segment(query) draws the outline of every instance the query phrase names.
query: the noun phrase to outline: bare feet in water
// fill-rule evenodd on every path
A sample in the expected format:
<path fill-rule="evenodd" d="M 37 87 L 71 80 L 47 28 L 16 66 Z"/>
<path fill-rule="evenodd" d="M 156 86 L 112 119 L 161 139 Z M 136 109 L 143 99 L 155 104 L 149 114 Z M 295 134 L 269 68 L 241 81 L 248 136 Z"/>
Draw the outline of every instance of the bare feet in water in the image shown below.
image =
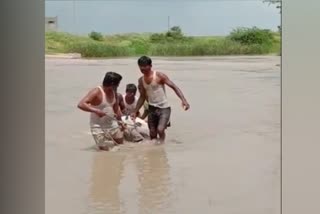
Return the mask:
<path fill-rule="evenodd" d="M 165 141 L 161 140 L 163 141 L 159 140 L 157 141 L 157 145 L 160 145 L 165 143 Z"/>

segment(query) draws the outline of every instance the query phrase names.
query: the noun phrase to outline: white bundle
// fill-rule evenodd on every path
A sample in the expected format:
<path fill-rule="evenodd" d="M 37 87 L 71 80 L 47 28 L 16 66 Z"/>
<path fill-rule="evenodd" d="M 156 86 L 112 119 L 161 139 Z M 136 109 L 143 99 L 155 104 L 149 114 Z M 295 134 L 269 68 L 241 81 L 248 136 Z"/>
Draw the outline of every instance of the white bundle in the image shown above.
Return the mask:
<path fill-rule="evenodd" d="M 131 118 L 130 116 L 122 116 L 122 118 L 121 118 L 123 123 L 127 125 L 132 127 L 134 126 L 140 134 L 145 135 L 143 136 L 147 136 L 149 135 L 149 131 L 147 122 L 141 119 L 142 118 L 136 118 L 135 120 L 135 124 L 134 122 Z"/>

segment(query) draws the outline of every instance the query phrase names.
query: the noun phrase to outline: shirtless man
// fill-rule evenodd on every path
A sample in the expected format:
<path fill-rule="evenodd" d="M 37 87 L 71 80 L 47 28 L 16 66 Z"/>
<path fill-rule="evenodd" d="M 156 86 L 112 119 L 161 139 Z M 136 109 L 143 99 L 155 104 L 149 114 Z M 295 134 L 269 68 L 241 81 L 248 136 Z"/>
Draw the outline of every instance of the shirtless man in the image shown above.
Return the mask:
<path fill-rule="evenodd" d="M 107 151 L 118 144 L 123 144 L 123 133 L 121 129 L 120 123 L 117 121 L 121 119 L 121 115 L 119 115 L 119 108 L 117 96 L 117 89 L 122 79 L 121 75 L 114 72 L 106 72 L 102 85 L 96 87 L 88 92 L 88 94 L 82 98 L 77 107 L 82 110 L 90 113 L 90 128 L 94 139 L 96 143 L 100 150 L 105 150 Z"/>
<path fill-rule="evenodd" d="M 136 118 L 140 109 L 143 105 L 147 97 L 149 106 L 148 124 L 150 132 L 150 138 L 155 140 L 159 134 L 160 143 L 163 143 L 165 140 L 165 130 L 167 127 L 170 120 L 171 108 L 168 102 L 165 90 L 165 85 L 169 86 L 177 95 L 181 99 L 184 110 L 188 110 L 190 107 L 181 90 L 163 73 L 156 71 L 152 69 L 152 61 L 148 56 L 143 56 L 138 59 L 138 65 L 143 75 L 138 81 L 138 86 L 140 94 L 135 111 L 132 115 L 133 118 Z"/>

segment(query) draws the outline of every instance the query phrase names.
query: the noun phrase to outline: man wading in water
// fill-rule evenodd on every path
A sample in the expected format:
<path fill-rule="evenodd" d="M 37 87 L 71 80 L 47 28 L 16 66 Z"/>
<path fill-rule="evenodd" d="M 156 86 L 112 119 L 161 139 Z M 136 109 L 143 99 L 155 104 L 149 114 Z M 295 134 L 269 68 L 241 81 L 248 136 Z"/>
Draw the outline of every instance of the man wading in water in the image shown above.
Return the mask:
<path fill-rule="evenodd" d="M 140 94 L 135 110 L 132 115 L 133 119 L 134 119 L 138 116 L 140 108 L 142 107 L 147 97 L 149 106 L 148 109 L 149 113 L 148 118 L 148 123 L 150 134 L 151 140 L 157 139 L 158 134 L 159 136 L 160 143 L 165 142 L 165 129 L 167 128 L 169 120 L 170 120 L 171 108 L 168 102 L 165 90 L 165 85 L 166 85 L 173 89 L 182 102 L 182 107 L 187 111 L 190 107 L 181 90 L 163 73 L 152 70 L 152 59 L 146 56 L 142 56 L 142 57 L 138 59 L 138 65 L 143 75 L 138 81 L 138 86 Z"/>
<path fill-rule="evenodd" d="M 107 151 L 118 144 L 123 144 L 123 132 L 119 122 L 121 115 L 119 115 L 119 108 L 117 96 L 117 89 L 122 79 L 122 76 L 114 72 L 107 72 L 104 78 L 102 86 L 99 86 L 93 89 L 79 102 L 78 107 L 82 110 L 90 113 L 90 126 L 93 137 L 96 143 L 100 150 L 105 150 Z M 119 120 L 114 116 L 117 115 L 118 119 Z"/>
<path fill-rule="evenodd" d="M 121 95 L 122 94 L 118 94 L 118 97 L 120 109 L 123 116 L 122 117 L 122 121 L 126 124 L 127 124 L 126 128 L 124 131 L 124 137 L 126 141 L 140 142 L 144 140 L 145 138 L 149 136 L 149 131 L 146 122 L 142 120 L 139 122 L 135 124 L 133 122 L 129 116 L 134 112 L 137 104 L 138 98 L 136 95 L 137 89 L 136 85 L 131 83 L 132 84 L 127 84 L 125 94 Z"/>

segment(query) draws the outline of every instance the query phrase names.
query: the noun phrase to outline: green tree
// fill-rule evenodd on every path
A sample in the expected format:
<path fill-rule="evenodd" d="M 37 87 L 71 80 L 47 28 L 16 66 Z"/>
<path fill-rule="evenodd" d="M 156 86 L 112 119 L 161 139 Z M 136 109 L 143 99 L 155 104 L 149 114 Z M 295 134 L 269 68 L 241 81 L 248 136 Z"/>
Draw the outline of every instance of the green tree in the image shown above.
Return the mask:
<path fill-rule="evenodd" d="M 174 26 L 172 27 L 171 27 L 170 31 L 182 34 L 182 31 L 180 27 L 178 26 Z"/>
<path fill-rule="evenodd" d="M 271 31 L 267 29 L 260 29 L 256 27 L 251 27 L 253 28 L 237 28 L 232 31 L 228 37 L 230 39 L 234 41 L 239 42 L 244 45 L 261 45 L 272 46 L 273 40 L 274 40 L 273 35 Z"/>
<path fill-rule="evenodd" d="M 180 27 L 178 26 L 174 26 L 172 27 L 171 27 L 169 31 L 166 34 L 167 37 L 171 37 L 173 39 L 182 39 L 184 36 Z"/>
<path fill-rule="evenodd" d="M 104 39 L 103 35 L 102 34 L 98 32 L 92 31 L 89 35 L 90 38 L 96 41 L 103 41 Z"/>
<path fill-rule="evenodd" d="M 271 4 L 276 5 L 276 8 L 278 8 L 280 13 L 282 12 L 282 0 L 263 0 L 263 2 L 268 3 L 269 3 L 270 6 Z M 281 31 L 281 26 L 278 26 L 278 29 L 280 33 Z"/>
<path fill-rule="evenodd" d="M 270 4 L 268 5 L 275 4 L 276 5 L 276 9 L 277 7 L 280 11 L 281 14 L 281 9 L 282 9 L 281 5 L 282 7 L 281 3 L 282 5 L 282 0 L 263 0 L 263 2 L 268 3 Z"/>

